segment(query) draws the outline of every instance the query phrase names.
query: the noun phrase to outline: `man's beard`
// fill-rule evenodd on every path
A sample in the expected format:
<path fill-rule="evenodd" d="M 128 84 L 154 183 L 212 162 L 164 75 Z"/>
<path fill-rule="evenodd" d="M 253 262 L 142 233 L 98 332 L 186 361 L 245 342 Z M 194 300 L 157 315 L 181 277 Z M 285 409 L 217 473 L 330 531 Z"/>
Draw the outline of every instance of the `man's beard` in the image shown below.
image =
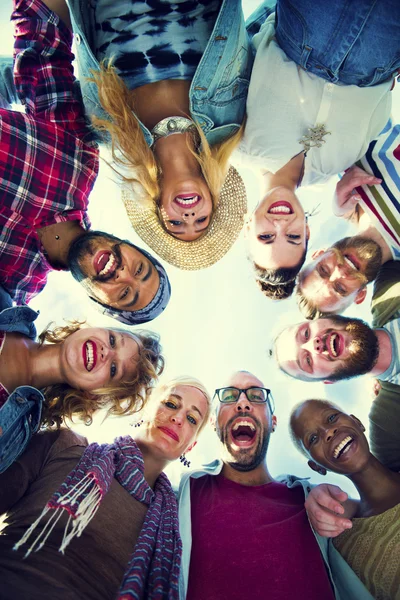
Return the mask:
<path fill-rule="evenodd" d="M 270 437 L 270 428 L 266 429 L 254 416 L 244 412 L 243 414 L 236 415 L 229 420 L 222 430 L 217 425 L 216 430 L 219 438 L 224 447 L 224 453 L 227 457 L 224 461 L 237 471 L 248 472 L 256 469 L 265 460 L 268 448 Z M 233 423 L 239 416 L 251 418 L 257 425 L 261 435 L 256 445 L 249 448 L 239 448 L 239 450 L 232 450 L 229 432 Z"/>
<path fill-rule="evenodd" d="M 337 381 L 365 374 L 371 371 L 377 360 L 379 353 L 379 346 L 378 339 L 374 331 L 362 320 L 343 317 L 338 315 L 329 317 L 334 326 L 342 326 L 343 322 L 347 324 L 344 330 L 352 335 L 353 339 L 349 347 L 350 356 L 345 360 L 345 364 L 337 369 L 329 378 L 330 381 Z"/>
<path fill-rule="evenodd" d="M 374 280 L 377 276 L 382 263 L 382 251 L 379 245 L 374 240 L 367 238 L 357 236 L 344 238 L 332 245 L 332 249 L 336 249 L 340 251 L 341 255 L 336 257 L 341 259 L 341 264 L 343 264 L 344 260 L 343 254 L 352 249 L 356 250 L 359 258 L 366 262 L 365 273 L 355 272 L 359 277 L 362 284 L 368 283 Z"/>
<path fill-rule="evenodd" d="M 115 252 L 118 261 L 118 256 L 120 256 L 119 247 L 121 240 L 116 237 L 101 231 L 90 231 L 77 238 L 71 245 L 68 254 L 67 261 L 67 265 L 73 277 L 80 283 L 89 278 L 89 276 L 82 271 L 80 264 L 86 256 L 94 256 L 93 246 L 93 242 L 102 239 L 108 242 L 115 242 L 113 249 L 118 245 L 118 251 Z M 93 281 L 105 281 L 106 279 L 93 277 Z"/>

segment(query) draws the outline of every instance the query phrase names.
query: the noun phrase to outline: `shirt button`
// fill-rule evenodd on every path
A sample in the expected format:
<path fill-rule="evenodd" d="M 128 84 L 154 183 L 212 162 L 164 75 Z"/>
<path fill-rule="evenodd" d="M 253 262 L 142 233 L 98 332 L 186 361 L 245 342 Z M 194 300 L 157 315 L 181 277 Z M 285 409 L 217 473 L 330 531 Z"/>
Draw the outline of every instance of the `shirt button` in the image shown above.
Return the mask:
<path fill-rule="evenodd" d="M 75 40 L 78 45 L 81 44 L 81 38 L 80 34 L 75 34 Z"/>
<path fill-rule="evenodd" d="M 16 399 L 17 402 L 22 404 L 23 402 L 24 404 L 25 400 L 22 396 L 17 396 Z"/>

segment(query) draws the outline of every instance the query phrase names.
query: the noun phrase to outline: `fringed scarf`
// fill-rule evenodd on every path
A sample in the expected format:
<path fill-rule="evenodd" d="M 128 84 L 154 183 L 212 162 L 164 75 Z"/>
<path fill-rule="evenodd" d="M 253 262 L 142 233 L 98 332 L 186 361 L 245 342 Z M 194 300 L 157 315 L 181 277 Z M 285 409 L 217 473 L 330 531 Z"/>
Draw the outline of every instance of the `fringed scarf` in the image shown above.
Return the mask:
<path fill-rule="evenodd" d="M 182 548 L 182 543 L 179 532 L 177 503 L 170 482 L 163 472 L 158 478 L 153 491 L 144 478 L 144 464 L 142 455 L 136 443 L 130 436 L 117 438 L 112 445 L 92 443 L 86 449 L 79 462 L 49 501 L 41 514 L 15 546 L 15 550 L 27 541 L 42 519 L 50 510 L 54 511 L 40 533 L 31 545 L 25 556 L 41 549 L 65 510 L 70 514 L 59 550 L 63 553 L 70 542 L 76 536 L 80 536 L 89 522 L 95 515 L 104 496 L 108 491 L 114 477 L 135 499 L 149 506 L 143 526 L 131 557 L 118 593 L 117 600 L 137 600 L 141 599 L 164 600 L 178 600 L 178 585 Z"/>

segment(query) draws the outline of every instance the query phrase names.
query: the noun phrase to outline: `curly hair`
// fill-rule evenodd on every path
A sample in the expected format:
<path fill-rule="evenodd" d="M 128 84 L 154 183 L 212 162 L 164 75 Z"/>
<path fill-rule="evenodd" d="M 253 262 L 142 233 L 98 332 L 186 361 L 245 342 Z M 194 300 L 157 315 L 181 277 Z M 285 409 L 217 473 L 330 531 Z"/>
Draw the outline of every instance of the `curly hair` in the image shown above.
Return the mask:
<path fill-rule="evenodd" d="M 45 401 L 42 412 L 42 426 L 59 428 L 65 418 L 72 420 L 76 418 L 89 425 L 92 421 L 93 413 L 102 408 L 108 408 L 107 416 L 112 415 L 122 416 L 135 413 L 143 408 L 158 377 L 162 373 L 164 366 L 164 360 L 159 336 L 151 332 L 140 330 L 134 332 L 139 341 L 139 360 L 135 374 L 132 380 L 124 382 L 120 382 L 115 386 L 88 391 L 73 389 L 67 383 L 56 384 L 45 387 L 42 391 L 45 397 Z M 85 322 L 77 321 L 70 321 L 68 325 L 50 328 L 50 324 L 39 336 L 40 343 L 60 344 L 73 333 L 82 328 Z M 127 330 L 113 328 L 112 330 L 123 331 Z"/>
<path fill-rule="evenodd" d="M 112 65 L 103 61 L 99 71 L 92 71 L 89 80 L 97 85 L 100 103 L 110 119 L 92 118 L 93 125 L 100 131 L 108 133 L 111 139 L 111 152 L 114 163 L 123 169 L 112 168 L 126 183 L 139 184 L 143 191 L 141 201 L 145 203 L 158 203 L 160 196 L 160 187 L 161 169 L 152 150 L 147 144 L 138 120 L 134 113 L 134 100 L 131 93 Z M 194 121 L 196 128 L 194 132 L 195 148 L 199 137 L 201 152 L 196 152 L 188 142 L 188 147 L 199 164 L 203 175 L 211 193 L 214 210 L 218 202 L 220 191 L 224 182 L 228 168 L 228 159 L 242 137 L 244 128 L 244 123 L 238 131 L 222 143 L 210 146 L 200 126 Z M 130 174 L 125 173 L 127 168 L 131 170 Z"/>

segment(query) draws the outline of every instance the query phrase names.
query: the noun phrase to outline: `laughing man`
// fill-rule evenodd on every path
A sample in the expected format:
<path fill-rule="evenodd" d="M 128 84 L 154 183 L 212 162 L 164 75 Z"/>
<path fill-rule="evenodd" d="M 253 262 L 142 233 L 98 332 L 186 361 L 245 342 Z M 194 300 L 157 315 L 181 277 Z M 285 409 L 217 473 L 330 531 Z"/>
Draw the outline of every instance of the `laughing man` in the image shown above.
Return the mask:
<path fill-rule="evenodd" d="M 374 329 L 361 320 L 334 315 L 329 317 L 304 322 L 285 328 L 275 341 L 275 352 L 277 361 L 282 371 L 295 378 L 305 381 L 318 381 L 333 382 L 350 378 L 367 373 L 374 375 L 384 381 L 400 384 L 399 346 L 400 342 L 400 318 L 390 321 L 383 327 Z"/>
<path fill-rule="evenodd" d="M 234 374 L 227 382 L 226 387 L 216 390 L 217 404 L 214 420 L 216 431 L 221 443 L 222 460 L 217 460 L 200 470 L 189 473 L 183 477 L 180 486 L 179 517 L 183 548 L 180 588 L 180 598 L 190 600 L 220 600 L 224 598 L 239 600 L 245 598 L 281 600 L 294 597 L 298 600 L 327 600 L 340 597 L 349 600 L 372 599 L 356 576 L 326 538 L 322 538 L 314 533 L 310 526 L 304 506 L 304 500 L 312 489 L 309 482 L 290 475 L 274 480 L 268 469 L 266 458 L 270 437 L 277 425 L 271 393 L 258 378 L 245 370 Z"/>
<path fill-rule="evenodd" d="M 388 261 L 400 259 L 400 216 L 399 209 L 400 187 L 400 125 L 393 126 L 390 122 L 377 140 L 371 143 L 367 153 L 358 163 L 348 170 L 337 185 L 333 209 L 335 214 L 354 223 L 357 229 L 356 235 L 338 241 L 329 248 L 316 250 L 312 256 L 312 262 L 302 269 L 298 277 L 297 296 L 299 306 L 305 317 L 311 319 L 324 315 L 341 313 L 353 303 L 359 304 L 363 302 L 366 296 L 366 285 L 377 277 L 380 267 Z"/>
<path fill-rule="evenodd" d="M 101 232 L 89 231 L 90 223 L 86 212 L 90 194 L 98 173 L 98 150 L 86 122 L 81 101 L 76 97 L 72 63 L 72 33 L 65 23 L 69 23 L 69 14 L 61 0 L 14 0 L 13 22 L 15 31 L 14 56 L 14 86 L 10 63 L 1 64 L 0 72 L 0 199 L 0 282 L 17 304 L 27 303 L 44 288 L 49 270 L 57 269 L 70 270 L 102 312 L 126 324 L 140 324 L 154 319 L 167 305 L 170 294 L 170 285 L 164 269 L 152 256 L 128 242 Z M 11 103 L 19 100 L 25 105 L 25 113 L 11 110 Z"/>

